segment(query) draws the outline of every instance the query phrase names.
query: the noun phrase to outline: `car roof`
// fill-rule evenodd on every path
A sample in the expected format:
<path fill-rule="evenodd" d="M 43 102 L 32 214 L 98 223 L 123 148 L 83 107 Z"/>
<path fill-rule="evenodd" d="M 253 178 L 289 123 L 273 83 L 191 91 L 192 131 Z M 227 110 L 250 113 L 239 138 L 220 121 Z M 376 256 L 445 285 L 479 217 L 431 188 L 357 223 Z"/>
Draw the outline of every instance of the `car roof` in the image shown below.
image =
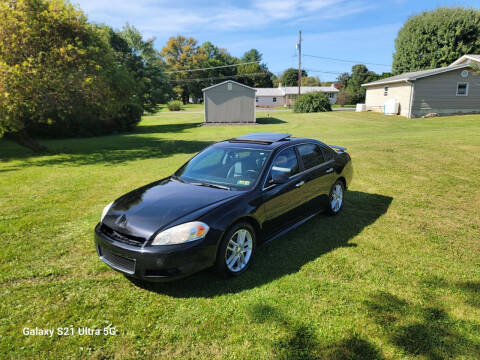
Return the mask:
<path fill-rule="evenodd" d="M 309 142 L 322 143 L 317 140 L 306 138 L 300 138 L 292 137 L 291 134 L 285 133 L 251 133 L 249 134 L 223 141 L 216 144 L 223 146 L 227 145 L 231 147 L 260 149 L 269 150 L 273 150 L 279 148 L 304 142 Z"/>

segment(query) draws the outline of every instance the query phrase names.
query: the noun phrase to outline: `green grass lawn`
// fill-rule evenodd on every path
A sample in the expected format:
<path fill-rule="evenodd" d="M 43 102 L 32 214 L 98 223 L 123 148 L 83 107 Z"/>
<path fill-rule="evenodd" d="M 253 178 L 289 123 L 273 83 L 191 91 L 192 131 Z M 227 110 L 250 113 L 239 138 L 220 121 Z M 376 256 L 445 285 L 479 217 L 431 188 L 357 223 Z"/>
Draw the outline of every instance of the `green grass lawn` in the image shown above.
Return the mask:
<path fill-rule="evenodd" d="M 38 157 L 11 142 L 0 139 L 0 302 L 0 358 L 91 358 L 276 359 L 480 359 L 480 115 L 422 119 L 409 119 L 372 113 L 337 112 L 318 114 L 297 114 L 282 111 L 258 121 L 260 125 L 200 127 L 204 114 L 184 112 L 145 116 L 135 133 L 94 138 L 43 141 L 55 154 Z M 327 143 L 348 147 L 356 172 L 342 212 L 337 218 L 321 214 L 288 234 L 258 249 L 256 261 L 247 273 L 233 280 L 222 280 L 207 271 L 175 283 L 153 285 L 133 283 L 98 260 L 93 243 L 93 230 L 106 203 L 135 188 L 170 174 L 195 153 L 213 142 L 251 132 L 277 131 L 321 139 Z M 71 336 L 35 337 L 22 335 L 22 328 L 90 327 L 99 329 L 111 324 L 119 333 L 115 336 Z"/>

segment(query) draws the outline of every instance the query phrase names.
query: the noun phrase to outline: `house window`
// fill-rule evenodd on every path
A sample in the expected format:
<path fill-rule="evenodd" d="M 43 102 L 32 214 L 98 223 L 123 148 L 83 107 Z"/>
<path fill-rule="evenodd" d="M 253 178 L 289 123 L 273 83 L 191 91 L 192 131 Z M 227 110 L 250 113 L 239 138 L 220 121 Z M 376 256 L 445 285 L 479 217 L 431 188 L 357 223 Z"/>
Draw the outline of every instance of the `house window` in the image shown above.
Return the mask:
<path fill-rule="evenodd" d="M 463 82 L 461 83 L 457 83 L 457 88 L 456 95 L 459 96 L 468 96 L 468 91 L 469 83 L 467 82 Z"/>
<path fill-rule="evenodd" d="M 334 97 L 334 93 L 329 93 L 329 98 L 333 99 Z"/>
<path fill-rule="evenodd" d="M 255 99 L 258 104 L 259 99 L 258 101 L 258 97 L 255 98 Z"/>
<path fill-rule="evenodd" d="M 388 86 L 387 86 L 385 87 L 384 88 L 384 96 L 388 96 Z"/>
<path fill-rule="evenodd" d="M 276 102 L 277 100 L 277 98 L 275 97 L 273 97 L 273 102 Z"/>

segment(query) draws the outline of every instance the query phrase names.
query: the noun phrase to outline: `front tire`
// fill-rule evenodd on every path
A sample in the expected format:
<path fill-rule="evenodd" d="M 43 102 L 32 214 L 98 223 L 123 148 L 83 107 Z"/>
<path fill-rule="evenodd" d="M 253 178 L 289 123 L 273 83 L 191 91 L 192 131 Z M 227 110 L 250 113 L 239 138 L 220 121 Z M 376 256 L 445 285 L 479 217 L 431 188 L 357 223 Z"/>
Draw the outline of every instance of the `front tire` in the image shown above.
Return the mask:
<path fill-rule="evenodd" d="M 337 180 L 333 185 L 329 193 L 328 206 L 329 213 L 332 215 L 336 215 L 340 212 L 343 207 L 345 190 L 343 182 L 341 180 Z"/>
<path fill-rule="evenodd" d="M 215 269 L 218 274 L 224 277 L 238 276 L 247 270 L 252 262 L 256 247 L 256 233 L 253 227 L 248 222 L 242 222 L 237 224 L 236 224 L 227 231 L 219 247 L 216 260 Z"/>

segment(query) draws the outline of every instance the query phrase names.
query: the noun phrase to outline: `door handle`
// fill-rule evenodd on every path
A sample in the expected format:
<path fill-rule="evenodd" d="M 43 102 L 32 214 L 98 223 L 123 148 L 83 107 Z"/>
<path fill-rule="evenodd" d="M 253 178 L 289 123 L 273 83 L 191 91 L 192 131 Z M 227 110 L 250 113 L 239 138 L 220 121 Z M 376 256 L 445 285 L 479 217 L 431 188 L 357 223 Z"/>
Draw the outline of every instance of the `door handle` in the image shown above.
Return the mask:
<path fill-rule="evenodd" d="M 305 183 L 303 180 L 301 181 L 295 185 L 298 189 L 299 188 L 305 184 Z"/>
<path fill-rule="evenodd" d="M 326 173 L 329 173 L 333 172 L 333 168 L 330 168 L 326 170 Z"/>

